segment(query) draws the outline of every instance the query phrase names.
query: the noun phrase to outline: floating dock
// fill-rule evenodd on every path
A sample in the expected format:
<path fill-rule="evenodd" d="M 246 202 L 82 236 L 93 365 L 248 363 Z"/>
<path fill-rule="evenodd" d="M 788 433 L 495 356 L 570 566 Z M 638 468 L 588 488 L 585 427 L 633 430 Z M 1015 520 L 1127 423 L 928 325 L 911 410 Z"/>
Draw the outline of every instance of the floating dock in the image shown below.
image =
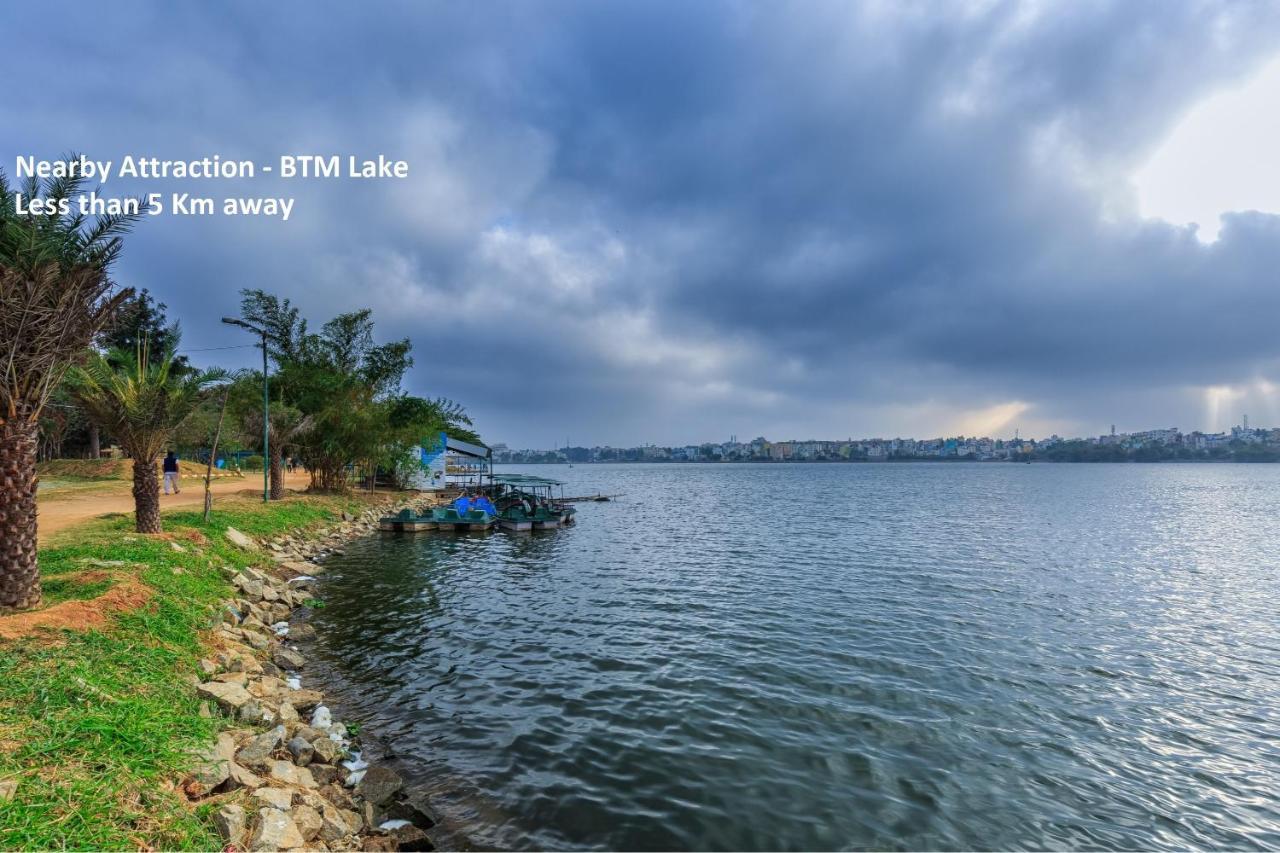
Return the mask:
<path fill-rule="evenodd" d="M 572 526 L 576 520 L 576 510 L 572 504 L 580 502 L 608 502 L 622 496 L 600 494 L 564 498 L 562 482 L 541 477 L 519 474 L 495 476 L 489 472 L 487 485 L 476 485 L 466 488 L 459 484 L 448 484 L 447 488 L 436 493 L 436 499 L 448 500 L 451 491 L 474 493 L 483 505 L 482 509 L 468 509 L 470 501 L 447 502 L 427 509 L 404 509 L 395 515 L 382 518 L 379 525 L 381 530 L 389 532 L 410 532 L 438 530 L 444 532 L 482 532 L 497 528 L 510 532 L 527 532 Z M 457 443 L 446 437 L 447 446 L 453 451 Z M 476 451 L 488 449 L 475 447 Z"/>
<path fill-rule="evenodd" d="M 380 518 L 379 529 L 388 532 L 413 532 L 433 530 L 438 529 L 438 522 L 430 515 L 423 516 L 417 515 L 412 509 L 405 509 L 396 515 Z"/>

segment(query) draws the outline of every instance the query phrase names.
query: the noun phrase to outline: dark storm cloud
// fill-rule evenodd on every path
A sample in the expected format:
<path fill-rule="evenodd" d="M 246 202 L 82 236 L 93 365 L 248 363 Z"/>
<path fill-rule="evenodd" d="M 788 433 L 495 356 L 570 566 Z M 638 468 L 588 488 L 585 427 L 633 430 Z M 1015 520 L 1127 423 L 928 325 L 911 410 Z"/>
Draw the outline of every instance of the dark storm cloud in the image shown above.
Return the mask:
<path fill-rule="evenodd" d="M 1202 246 L 1187 229 L 1136 219 L 1127 178 L 1190 104 L 1265 61 L 1279 29 L 1275 6 L 1232 3 L 864 4 L 794 3 L 366 4 L 336 11 L 297 3 L 217 8 L 130 3 L 110 11 L 47 7 L 6 15 L 14 46 L 0 61 L 12 84 L 0 108 L 0 149 L 13 153 L 252 157 L 266 163 L 282 152 L 384 154 L 411 161 L 406 184 L 252 182 L 238 191 L 298 196 L 292 222 L 167 219 L 142 223 L 126 254 L 119 277 L 159 293 L 183 319 L 190 348 L 229 343 L 216 318 L 235 309 L 237 288 L 254 285 L 294 297 L 315 320 L 362 304 L 374 307 L 382 334 L 415 339 L 414 391 L 447 394 L 470 406 L 486 436 L 515 443 L 693 441 L 739 432 L 804 437 L 940 430 L 1002 405 L 1038 424 L 1202 425 L 1196 387 L 1246 382 L 1275 370 L 1280 344 L 1266 330 L 1280 303 L 1268 277 L 1280 259 L 1277 217 L 1246 213 L 1229 218 L 1217 244 Z M 68 17 L 77 22 L 53 44 L 43 34 Z"/>

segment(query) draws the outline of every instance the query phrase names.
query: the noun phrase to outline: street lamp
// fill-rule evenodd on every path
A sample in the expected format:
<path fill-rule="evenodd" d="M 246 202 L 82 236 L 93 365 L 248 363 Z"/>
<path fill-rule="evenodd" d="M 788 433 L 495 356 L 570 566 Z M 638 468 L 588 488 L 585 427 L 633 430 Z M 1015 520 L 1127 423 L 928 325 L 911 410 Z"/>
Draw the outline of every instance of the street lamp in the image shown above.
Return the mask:
<path fill-rule="evenodd" d="M 269 400 L 267 336 L 266 331 L 240 319 L 223 317 L 222 323 L 243 328 L 261 336 L 261 345 L 263 357 L 263 442 L 264 446 L 263 459 L 263 503 L 269 502 L 269 481 L 270 459 L 269 434 Z"/>

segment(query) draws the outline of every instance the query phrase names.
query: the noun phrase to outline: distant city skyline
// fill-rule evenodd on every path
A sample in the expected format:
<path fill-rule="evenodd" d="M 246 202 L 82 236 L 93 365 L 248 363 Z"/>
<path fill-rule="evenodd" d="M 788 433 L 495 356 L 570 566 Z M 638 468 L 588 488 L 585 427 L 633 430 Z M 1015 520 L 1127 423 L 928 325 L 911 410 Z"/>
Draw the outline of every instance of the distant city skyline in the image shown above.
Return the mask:
<path fill-rule="evenodd" d="M 627 446 L 566 444 L 552 448 L 512 448 L 502 442 L 491 446 L 496 462 L 599 461 L 721 461 L 879 459 L 894 457 L 967 457 L 977 459 L 1014 458 L 1027 452 L 1078 444 L 1106 447 L 1112 446 L 1134 451 L 1152 447 L 1184 449 L 1203 456 L 1244 445 L 1266 447 L 1280 457 L 1280 427 L 1250 427 L 1247 416 L 1242 416 L 1242 423 L 1224 432 L 1182 431 L 1176 427 L 1123 432 L 1113 427 L 1100 435 L 995 438 L 990 436 L 940 436 L 922 439 L 909 436 L 846 438 L 769 439 L 762 435 L 741 442 L 735 434 L 725 442 L 711 441 L 673 445 L 646 444 Z"/>
<path fill-rule="evenodd" d="M 1108 424 L 1096 433 L 1074 433 L 1064 436 L 1057 432 L 1039 435 L 1030 434 L 1016 426 L 1006 434 L 985 434 L 961 432 L 946 432 L 928 433 L 919 431 L 895 433 L 888 432 L 864 434 L 860 439 L 849 433 L 839 438 L 819 438 L 815 436 L 776 438 L 779 442 L 839 441 L 860 441 L 883 440 L 892 438 L 922 440 L 957 436 L 989 438 L 993 440 L 1042 440 L 1051 438 L 1085 439 L 1113 435 L 1129 435 L 1170 429 L 1186 434 L 1229 434 L 1236 429 L 1250 429 L 1250 415 L 1242 412 L 1234 421 L 1218 429 L 1193 428 L 1185 429 L 1176 425 L 1162 428 L 1122 429 L 1115 424 Z M 668 442 L 649 440 L 638 443 L 622 442 L 598 442 L 584 443 L 572 440 L 570 435 L 560 441 L 546 445 L 524 445 L 525 449 L 557 450 L 566 447 L 603 447 L 692 446 L 686 441 Z M 729 433 L 727 437 L 705 439 L 694 444 L 739 442 L 745 433 Z M 491 447 L 516 447 L 518 443 L 493 439 L 489 442 Z M 1265 430 L 1273 428 L 1259 425 L 1254 418 L 1254 429 Z M 1276 417 L 1276 423 L 1280 424 L 1280 417 Z"/>

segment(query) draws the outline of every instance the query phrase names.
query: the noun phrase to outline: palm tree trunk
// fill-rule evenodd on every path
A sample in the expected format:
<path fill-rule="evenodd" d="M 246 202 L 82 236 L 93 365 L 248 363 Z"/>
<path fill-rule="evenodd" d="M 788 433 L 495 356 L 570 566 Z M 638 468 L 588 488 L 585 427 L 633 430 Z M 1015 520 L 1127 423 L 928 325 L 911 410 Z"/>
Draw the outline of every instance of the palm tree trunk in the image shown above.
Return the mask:
<path fill-rule="evenodd" d="M 285 491 L 282 458 L 281 454 L 277 452 L 273 452 L 270 462 L 269 473 L 269 494 L 271 500 L 280 500 L 284 498 Z"/>
<path fill-rule="evenodd" d="M 100 428 L 95 424 L 90 424 L 89 431 L 89 451 L 91 459 L 101 459 L 100 438 Z"/>
<path fill-rule="evenodd" d="M 36 504 L 37 478 L 36 469 L 37 425 L 20 418 L 13 418 L 0 425 L 0 609 L 11 608 L 23 609 L 38 606 L 42 598 L 37 559 L 37 509 Z"/>
<path fill-rule="evenodd" d="M 133 466 L 133 495 L 135 503 L 136 532 L 149 534 L 162 532 L 160 513 L 160 488 L 155 457 L 146 459 L 135 455 Z"/>

